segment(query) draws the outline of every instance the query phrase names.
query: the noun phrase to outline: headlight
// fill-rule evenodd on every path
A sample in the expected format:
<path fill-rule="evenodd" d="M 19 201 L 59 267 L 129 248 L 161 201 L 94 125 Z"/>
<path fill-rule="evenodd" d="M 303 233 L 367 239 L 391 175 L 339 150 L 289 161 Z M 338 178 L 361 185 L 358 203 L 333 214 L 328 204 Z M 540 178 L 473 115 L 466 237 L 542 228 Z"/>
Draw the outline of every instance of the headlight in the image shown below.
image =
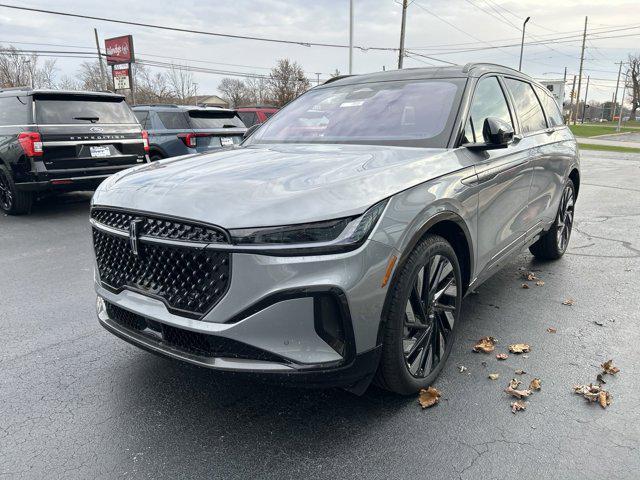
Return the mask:
<path fill-rule="evenodd" d="M 371 207 L 362 215 L 355 217 L 347 217 L 333 220 L 286 226 L 266 227 L 230 230 L 232 244 L 259 247 L 270 250 L 280 249 L 289 247 L 298 251 L 302 249 L 325 250 L 329 252 L 355 248 L 365 241 L 373 229 L 382 214 L 387 203 L 387 198 Z"/>

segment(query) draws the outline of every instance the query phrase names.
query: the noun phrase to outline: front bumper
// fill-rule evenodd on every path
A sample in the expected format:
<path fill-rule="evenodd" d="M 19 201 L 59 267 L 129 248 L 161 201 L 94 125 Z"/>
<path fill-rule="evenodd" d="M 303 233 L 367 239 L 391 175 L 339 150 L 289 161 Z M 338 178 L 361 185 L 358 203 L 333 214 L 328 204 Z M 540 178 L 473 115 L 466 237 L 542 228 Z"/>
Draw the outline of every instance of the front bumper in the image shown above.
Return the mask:
<path fill-rule="evenodd" d="M 370 240 L 357 250 L 340 254 L 293 257 L 280 257 L 232 252 L 232 271 L 230 289 L 217 305 L 200 320 L 171 313 L 162 301 L 130 290 L 115 293 L 102 287 L 97 276 L 98 316 L 101 324 L 112 333 L 129 342 L 149 351 L 212 369 L 231 371 L 260 373 L 295 383 L 297 379 L 307 385 L 352 385 L 359 379 L 371 377 L 375 371 L 379 357 L 378 328 L 386 291 L 381 285 L 392 248 Z M 183 349 L 151 331 L 131 329 L 117 322 L 108 312 L 108 304 L 148 320 L 156 332 L 175 329 L 188 335 L 203 335 L 205 339 L 221 339 L 243 345 L 265 354 L 240 357 L 234 354 L 204 354 Z M 335 298 L 340 310 L 340 322 L 344 339 L 343 348 L 338 348 L 325 333 L 318 319 L 328 314 L 319 313 L 318 298 Z"/>

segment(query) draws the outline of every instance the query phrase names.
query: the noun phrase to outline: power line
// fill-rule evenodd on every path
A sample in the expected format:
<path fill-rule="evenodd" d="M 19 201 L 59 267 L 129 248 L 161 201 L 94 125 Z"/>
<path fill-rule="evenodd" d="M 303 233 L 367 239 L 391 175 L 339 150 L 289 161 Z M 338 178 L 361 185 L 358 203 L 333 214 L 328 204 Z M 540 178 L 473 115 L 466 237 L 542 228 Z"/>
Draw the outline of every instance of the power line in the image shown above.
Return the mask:
<path fill-rule="evenodd" d="M 340 44 L 289 40 L 253 36 L 230 34 L 209 31 L 195 30 L 184 28 L 130 21 L 65 12 L 4 4 L 0 4 L 1 7 L 18 10 L 49 14 L 54 15 L 77 18 L 121 24 L 179 32 L 228 38 L 294 45 L 309 47 L 315 46 L 320 47 L 343 48 L 349 48 L 349 45 Z M 364 51 L 370 50 L 387 51 L 397 51 L 397 48 L 389 47 L 366 47 L 353 45 L 353 47 Z"/>

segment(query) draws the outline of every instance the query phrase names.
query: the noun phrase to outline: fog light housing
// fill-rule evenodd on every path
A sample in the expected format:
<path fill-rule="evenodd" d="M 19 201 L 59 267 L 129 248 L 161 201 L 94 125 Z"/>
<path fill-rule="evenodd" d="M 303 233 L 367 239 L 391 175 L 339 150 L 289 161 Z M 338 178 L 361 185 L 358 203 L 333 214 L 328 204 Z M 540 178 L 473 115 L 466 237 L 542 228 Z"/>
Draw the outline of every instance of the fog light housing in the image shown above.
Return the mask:
<path fill-rule="evenodd" d="M 347 342 L 346 335 L 345 320 L 341 306 L 338 299 L 334 295 L 326 294 L 314 296 L 314 321 L 316 333 L 330 346 L 339 354 L 344 357 L 347 349 Z"/>

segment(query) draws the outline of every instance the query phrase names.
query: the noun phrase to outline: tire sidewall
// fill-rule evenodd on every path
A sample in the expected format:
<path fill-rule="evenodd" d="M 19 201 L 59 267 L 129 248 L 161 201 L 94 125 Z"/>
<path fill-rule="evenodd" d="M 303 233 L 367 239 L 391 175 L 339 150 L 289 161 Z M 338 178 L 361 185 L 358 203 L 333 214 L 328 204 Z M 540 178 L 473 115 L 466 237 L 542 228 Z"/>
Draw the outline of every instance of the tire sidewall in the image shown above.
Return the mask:
<path fill-rule="evenodd" d="M 11 204 L 8 209 L 1 205 L 0 206 L 0 211 L 4 212 L 8 214 L 12 213 L 13 209 L 15 208 L 16 196 L 16 189 L 9 171 L 4 165 L 0 164 L 0 175 L 4 177 L 8 186 L 11 190 L 12 196 Z"/>
<path fill-rule="evenodd" d="M 392 298 L 393 307 L 389 310 L 392 315 L 387 319 L 390 328 L 395 329 L 395 340 L 394 345 L 386 345 L 382 348 L 391 349 L 398 381 L 403 392 L 408 394 L 417 392 L 421 388 L 425 388 L 433 382 L 443 368 L 450 353 L 454 342 L 458 324 L 461 317 L 462 292 L 461 273 L 458 260 L 453 249 L 445 239 L 437 236 L 430 236 L 415 247 L 408 260 L 402 268 L 405 269 L 397 282 L 393 287 Z M 403 348 L 404 314 L 415 276 L 431 257 L 435 255 L 444 255 L 452 265 L 457 286 L 458 286 L 454 324 L 450 337 L 443 355 L 437 367 L 426 378 L 415 378 L 406 367 Z"/>

